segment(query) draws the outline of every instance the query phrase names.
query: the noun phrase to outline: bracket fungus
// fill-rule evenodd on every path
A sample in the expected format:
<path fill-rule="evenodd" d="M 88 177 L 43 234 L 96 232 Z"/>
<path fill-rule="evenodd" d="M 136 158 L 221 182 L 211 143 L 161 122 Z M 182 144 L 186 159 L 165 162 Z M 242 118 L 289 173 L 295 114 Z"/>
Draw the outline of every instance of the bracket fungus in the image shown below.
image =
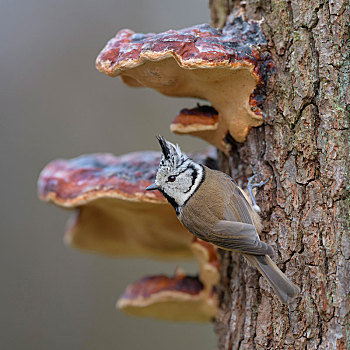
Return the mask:
<path fill-rule="evenodd" d="M 237 142 L 244 142 L 251 128 L 263 124 L 263 114 L 259 107 L 264 99 L 264 90 L 269 76 L 274 68 L 270 55 L 261 49 L 266 45 L 266 41 L 260 29 L 259 22 L 246 22 L 240 17 L 235 17 L 230 20 L 223 29 L 217 29 L 205 24 L 195 26 L 180 30 L 171 30 L 158 34 L 139 34 L 127 29 L 119 31 L 107 44 L 97 58 L 96 63 L 97 69 L 111 77 L 120 76 L 124 83 L 133 87 L 150 87 L 167 96 L 200 98 L 209 101 L 218 113 L 218 123 L 205 133 L 192 133 L 203 138 L 225 152 L 230 151 L 230 146 L 226 139 L 229 133 Z"/>
<path fill-rule="evenodd" d="M 137 152 L 116 157 L 110 154 L 94 154 L 81 156 L 70 160 L 56 160 L 47 165 L 41 173 L 38 183 L 39 196 L 42 200 L 52 202 L 61 207 L 77 209 L 77 212 L 70 221 L 65 236 L 65 242 L 75 247 L 106 254 L 121 256 L 138 256 L 167 259 L 193 256 L 189 248 L 192 237 L 178 220 L 171 207 L 161 193 L 145 191 L 146 187 L 151 184 L 154 179 L 160 160 L 160 152 Z M 198 160 L 204 161 L 207 154 L 197 156 Z"/>
<path fill-rule="evenodd" d="M 206 322 L 210 321 L 215 317 L 218 306 L 216 291 L 216 286 L 219 282 L 219 262 L 215 247 L 205 242 L 195 238 L 191 246 L 199 264 L 199 276 L 186 276 L 182 270 L 177 269 L 173 278 L 162 275 L 145 277 L 135 282 L 127 287 L 124 293 L 117 302 L 117 307 L 125 312 L 135 316 L 143 316 L 174 321 L 185 321 Z"/>
<path fill-rule="evenodd" d="M 196 108 L 188 109 L 186 108 L 181 110 L 177 116 L 175 117 L 170 126 L 170 130 L 175 133 L 180 134 L 190 134 L 199 137 L 208 141 L 210 141 L 212 132 L 216 130 L 218 126 L 218 113 L 213 107 L 209 106 L 202 106 L 198 105 Z"/>
<path fill-rule="evenodd" d="M 199 265 L 199 278 L 176 274 L 174 278 L 158 276 L 144 278 L 128 287 L 118 304 L 120 308 L 129 313 L 179 321 L 189 320 L 194 321 L 208 321 L 214 317 L 217 307 L 215 288 L 219 277 L 219 266 L 216 249 L 208 243 L 195 241 L 190 233 L 181 225 L 173 209 L 160 192 L 144 191 L 154 180 L 161 157 L 160 152 L 151 152 L 143 151 L 124 155 L 117 157 L 110 154 L 94 154 L 81 156 L 70 160 L 57 160 L 50 163 L 42 170 L 38 182 L 38 191 L 41 199 L 68 209 L 75 209 L 76 213 L 69 222 L 65 237 L 67 243 L 78 248 L 119 257 L 128 256 L 168 259 L 197 258 Z M 193 160 L 212 167 L 215 162 L 212 156 L 212 150 L 194 155 Z M 180 314 L 176 311 L 178 307 L 184 310 L 190 305 L 192 312 Z"/>

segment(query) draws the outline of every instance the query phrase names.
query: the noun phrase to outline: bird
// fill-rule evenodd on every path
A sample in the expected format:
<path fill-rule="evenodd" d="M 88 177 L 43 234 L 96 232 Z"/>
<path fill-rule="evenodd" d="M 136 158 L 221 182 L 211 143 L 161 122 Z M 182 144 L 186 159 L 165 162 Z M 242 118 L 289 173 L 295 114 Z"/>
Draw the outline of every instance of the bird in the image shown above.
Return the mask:
<path fill-rule="evenodd" d="M 146 188 L 146 190 L 159 190 L 174 208 L 177 216 L 181 223 L 195 236 L 220 248 L 226 250 L 238 252 L 265 277 L 283 304 L 287 303 L 291 300 L 300 292 L 298 287 L 292 283 L 278 267 L 272 259 L 275 253 L 271 246 L 260 240 L 259 234 L 262 228 L 260 217 L 253 205 L 245 193 L 230 176 L 222 172 L 211 169 L 194 161 L 181 151 L 180 147 L 168 141 L 161 136 L 157 136 L 162 152 L 161 159 L 154 183 Z"/>

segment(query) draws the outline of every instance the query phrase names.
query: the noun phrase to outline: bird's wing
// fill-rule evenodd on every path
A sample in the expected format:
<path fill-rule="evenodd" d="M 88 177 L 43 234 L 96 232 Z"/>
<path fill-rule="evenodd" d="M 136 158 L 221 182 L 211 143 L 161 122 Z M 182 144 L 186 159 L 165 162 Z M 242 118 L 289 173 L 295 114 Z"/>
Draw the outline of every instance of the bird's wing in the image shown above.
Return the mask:
<path fill-rule="evenodd" d="M 273 248 L 260 240 L 254 225 L 231 221 L 221 220 L 216 223 L 211 231 L 210 242 L 224 249 L 232 250 L 244 253 L 256 255 L 268 255 L 273 256 Z"/>
<path fill-rule="evenodd" d="M 251 207 L 241 190 L 234 182 L 226 180 L 222 182 L 225 186 L 224 191 L 225 195 L 224 200 L 224 205 L 225 207 L 223 215 L 225 220 L 218 221 L 214 226 L 211 233 L 210 241 L 214 244 L 225 249 L 233 250 L 254 255 L 263 255 L 267 254 L 273 257 L 273 249 L 267 244 L 261 241 L 254 225 L 251 213 Z"/>
<path fill-rule="evenodd" d="M 227 238 L 233 237 L 238 238 L 242 236 L 242 237 L 246 237 L 252 239 L 256 239 L 257 233 L 256 235 L 256 230 L 254 225 L 245 223 L 225 220 L 220 220 L 214 225 L 215 234 L 219 235 L 223 237 L 227 236 Z"/>
<path fill-rule="evenodd" d="M 232 221 L 236 221 L 251 224 L 253 225 L 253 220 L 250 212 L 252 210 L 250 205 L 246 199 L 241 189 L 229 178 L 223 182 L 224 186 L 224 191 L 225 195 L 224 200 L 225 204 L 224 217 L 227 220 Z"/>

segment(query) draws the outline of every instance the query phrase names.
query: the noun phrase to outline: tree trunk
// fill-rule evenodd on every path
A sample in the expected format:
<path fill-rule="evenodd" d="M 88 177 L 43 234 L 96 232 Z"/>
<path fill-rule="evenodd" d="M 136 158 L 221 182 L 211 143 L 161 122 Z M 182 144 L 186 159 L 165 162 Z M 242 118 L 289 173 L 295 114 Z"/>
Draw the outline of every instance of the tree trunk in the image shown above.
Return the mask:
<path fill-rule="evenodd" d="M 349 182 L 349 122 L 350 102 L 349 79 L 349 36 L 348 27 L 350 20 L 348 1 L 273 0 L 269 1 L 249 0 L 245 1 L 211 0 L 210 5 L 214 26 L 222 26 L 228 14 L 238 10 L 245 14 L 246 19 L 263 19 L 262 27 L 277 69 L 269 82 L 267 97 L 263 107 L 265 114 L 265 122 L 263 127 L 252 129 L 246 144 L 236 144 L 229 160 L 222 155 L 221 169 L 232 175 L 242 185 L 252 171 L 259 175 L 258 181 L 271 177 L 270 182 L 257 192 L 257 199 L 261 208 L 264 228 L 261 238 L 275 248 L 275 259 L 282 271 L 301 288 L 301 294 L 288 306 L 282 305 L 264 279 L 236 253 L 222 252 L 221 284 L 219 288 L 220 308 L 216 321 L 219 349 L 350 349 L 350 291 Z"/>

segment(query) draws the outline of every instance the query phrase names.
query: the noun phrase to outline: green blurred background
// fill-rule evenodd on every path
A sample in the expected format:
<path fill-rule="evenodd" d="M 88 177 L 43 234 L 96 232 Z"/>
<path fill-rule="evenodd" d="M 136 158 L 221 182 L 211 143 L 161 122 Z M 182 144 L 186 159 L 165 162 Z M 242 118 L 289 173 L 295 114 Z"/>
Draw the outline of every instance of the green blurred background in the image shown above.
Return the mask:
<path fill-rule="evenodd" d="M 39 201 L 36 192 L 36 182 L 41 169 L 54 158 L 68 158 L 91 152 L 110 152 L 118 154 L 139 150 L 158 148 L 154 136 L 159 133 L 181 144 L 185 151 L 200 149 L 206 145 L 197 139 L 170 135 L 169 123 L 181 108 L 195 106 L 195 100 L 171 99 L 148 89 L 134 89 L 124 86 L 118 78 L 111 79 L 94 69 L 95 58 L 107 40 L 122 28 L 130 28 L 138 32 L 157 32 L 185 27 L 209 21 L 208 1 L 195 0 L 149 0 L 145 1 L 109 0 L 91 1 L 11 0 L 1 2 L 0 20 L 1 104 L 0 134 L 1 166 L 1 247 L 0 262 L 2 279 L 0 293 L 1 306 L 0 349 L 51 349 L 85 349 L 215 349 L 215 338 L 211 324 L 180 324 L 133 318 L 123 314 L 115 309 L 115 302 L 128 283 L 148 274 L 173 273 L 177 263 L 166 263 L 137 259 L 114 259 L 73 250 L 63 245 L 63 232 L 69 213 Z M 178 262 L 180 266 L 193 273 L 198 269 L 195 264 Z"/>

